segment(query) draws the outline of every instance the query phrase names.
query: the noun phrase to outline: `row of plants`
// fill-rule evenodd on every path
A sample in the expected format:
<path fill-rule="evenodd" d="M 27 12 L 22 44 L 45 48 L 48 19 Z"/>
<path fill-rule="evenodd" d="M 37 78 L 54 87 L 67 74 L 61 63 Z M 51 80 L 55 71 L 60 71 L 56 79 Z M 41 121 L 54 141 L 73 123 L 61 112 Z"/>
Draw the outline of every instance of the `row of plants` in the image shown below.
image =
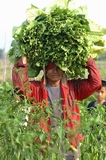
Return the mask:
<path fill-rule="evenodd" d="M 95 99 L 95 95 L 92 95 L 92 96 L 81 102 L 80 101 L 80 106 L 82 122 L 82 131 L 85 137 L 85 139 L 81 145 L 81 154 L 82 152 L 81 160 L 86 160 L 84 159 L 91 160 L 105 160 L 106 158 L 106 125 L 106 108 L 99 104 L 97 108 L 95 108 L 90 111 L 88 111 L 87 107 L 88 103 L 94 100 Z"/>
<path fill-rule="evenodd" d="M 38 103 L 33 107 L 34 111 L 31 114 L 30 110 L 32 106 L 26 99 L 20 101 L 17 93 L 14 93 L 14 88 L 10 83 L 4 82 L 0 85 L 0 142 L 0 156 L 2 160 L 38 160 L 42 160 L 43 157 L 46 160 L 60 160 L 58 159 L 64 160 L 66 150 L 69 149 L 69 143 L 65 136 L 66 132 L 63 127 L 66 122 L 56 117 L 55 117 L 58 122 L 59 127 L 56 132 L 53 127 L 51 129 L 52 131 L 50 135 L 51 138 L 50 145 L 48 145 L 47 134 L 43 130 L 39 129 L 39 119 L 44 116 L 44 112 L 40 108 Z M 80 160 L 105 160 L 106 156 L 106 127 L 103 122 L 106 122 L 106 113 L 103 107 L 101 106 L 96 110 L 91 113 L 87 112 L 87 105 L 92 98 L 94 98 L 93 96 L 79 103 L 81 114 L 82 126 L 81 131 L 85 137 L 85 140 L 81 144 L 81 154 Z M 28 115 L 36 119 L 36 125 L 32 125 L 33 121 L 28 121 Z M 45 108 L 47 115 L 52 115 L 53 113 L 51 109 L 46 106 Z M 45 120 L 48 120 L 48 116 L 47 116 Z M 36 142 L 34 140 L 36 136 Z M 61 145 L 62 146 L 62 153 L 61 150 Z M 42 150 L 44 152 L 42 155 Z"/>

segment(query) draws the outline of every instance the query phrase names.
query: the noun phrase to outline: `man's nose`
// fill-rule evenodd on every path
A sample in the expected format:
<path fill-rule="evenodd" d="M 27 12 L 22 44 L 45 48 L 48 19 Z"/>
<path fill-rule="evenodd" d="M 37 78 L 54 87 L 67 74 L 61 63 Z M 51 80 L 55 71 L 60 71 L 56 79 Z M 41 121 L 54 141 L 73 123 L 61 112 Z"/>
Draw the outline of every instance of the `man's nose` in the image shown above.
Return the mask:
<path fill-rule="evenodd" d="M 58 67 L 54 67 L 53 71 L 56 73 L 58 71 Z"/>

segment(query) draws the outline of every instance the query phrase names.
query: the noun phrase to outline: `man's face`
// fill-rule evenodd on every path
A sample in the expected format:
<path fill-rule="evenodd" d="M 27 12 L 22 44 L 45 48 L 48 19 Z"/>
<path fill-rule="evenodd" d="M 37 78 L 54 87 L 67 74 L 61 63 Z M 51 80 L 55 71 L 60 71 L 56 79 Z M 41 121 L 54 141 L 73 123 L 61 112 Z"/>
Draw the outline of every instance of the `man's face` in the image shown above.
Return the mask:
<path fill-rule="evenodd" d="M 56 66 L 55 65 L 50 69 L 48 70 L 46 76 L 47 74 L 48 82 L 56 82 L 60 81 L 63 75 L 63 71 Z"/>
<path fill-rule="evenodd" d="M 100 90 L 96 91 L 96 96 L 99 101 L 101 101 L 105 99 L 106 97 L 106 87 L 102 87 Z"/>

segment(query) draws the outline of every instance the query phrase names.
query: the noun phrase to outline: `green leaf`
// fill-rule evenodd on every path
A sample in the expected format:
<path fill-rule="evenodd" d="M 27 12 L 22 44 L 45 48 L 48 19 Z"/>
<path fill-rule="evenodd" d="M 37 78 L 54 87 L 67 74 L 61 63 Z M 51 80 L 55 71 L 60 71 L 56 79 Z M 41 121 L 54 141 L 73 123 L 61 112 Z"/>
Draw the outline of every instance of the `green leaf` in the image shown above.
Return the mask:
<path fill-rule="evenodd" d="M 45 140 L 46 136 L 46 134 L 47 133 L 43 132 L 39 135 L 39 137 L 41 141 L 41 142 Z"/>
<path fill-rule="evenodd" d="M 31 7 L 26 10 L 26 18 L 28 22 L 30 22 L 34 20 L 34 19 L 40 14 L 45 12 L 37 7 L 38 6 L 31 5 Z"/>

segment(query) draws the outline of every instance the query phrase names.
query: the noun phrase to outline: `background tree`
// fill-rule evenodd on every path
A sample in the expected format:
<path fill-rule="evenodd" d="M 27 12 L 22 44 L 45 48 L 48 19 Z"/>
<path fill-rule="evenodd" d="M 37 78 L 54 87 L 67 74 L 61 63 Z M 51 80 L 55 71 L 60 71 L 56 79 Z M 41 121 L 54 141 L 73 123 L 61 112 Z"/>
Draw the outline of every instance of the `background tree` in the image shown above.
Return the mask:
<path fill-rule="evenodd" d="M 0 59 L 4 58 L 3 57 L 3 49 L 0 49 Z"/>

